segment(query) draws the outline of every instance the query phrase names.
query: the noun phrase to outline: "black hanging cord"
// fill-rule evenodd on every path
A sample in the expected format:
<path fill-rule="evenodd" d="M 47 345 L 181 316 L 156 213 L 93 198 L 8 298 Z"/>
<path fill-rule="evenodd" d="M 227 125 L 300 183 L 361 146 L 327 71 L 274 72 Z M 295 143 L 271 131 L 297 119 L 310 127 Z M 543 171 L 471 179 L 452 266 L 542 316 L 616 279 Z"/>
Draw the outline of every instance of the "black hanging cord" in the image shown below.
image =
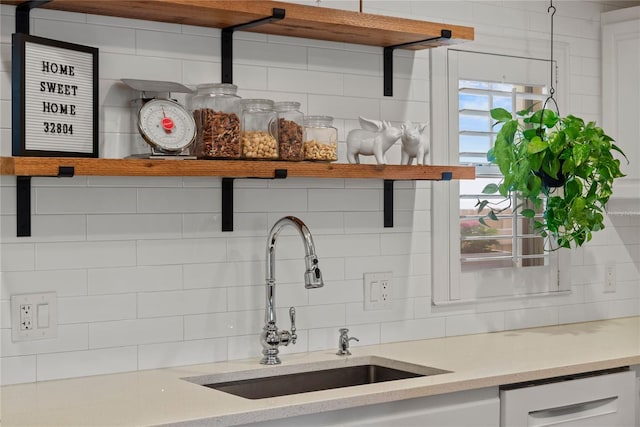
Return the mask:
<path fill-rule="evenodd" d="M 559 109 L 556 101 L 554 97 L 555 91 L 553 82 L 554 74 L 553 72 L 554 68 L 554 16 L 556 12 L 556 8 L 553 4 L 553 0 L 550 0 L 550 5 L 546 11 L 551 13 L 550 38 L 550 84 L 549 95 L 545 101 L 543 107 L 543 111 L 545 110 L 548 102 L 552 101 L 555 106 L 556 111 L 559 116 Z M 544 115 L 544 113 L 541 117 L 541 122 Z"/>

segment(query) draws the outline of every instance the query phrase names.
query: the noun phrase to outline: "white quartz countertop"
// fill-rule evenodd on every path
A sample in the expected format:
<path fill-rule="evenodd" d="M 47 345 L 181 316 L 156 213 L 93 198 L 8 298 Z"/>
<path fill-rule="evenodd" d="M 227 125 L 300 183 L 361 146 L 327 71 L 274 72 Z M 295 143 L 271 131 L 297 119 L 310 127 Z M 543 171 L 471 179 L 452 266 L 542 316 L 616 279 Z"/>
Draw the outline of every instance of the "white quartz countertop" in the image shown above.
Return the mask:
<path fill-rule="evenodd" d="M 258 364 L 258 359 L 217 363 L 7 386 L 1 388 L 1 422 L 2 426 L 27 425 L 89 426 L 189 424 L 224 426 L 292 416 L 519 382 L 631 365 L 640 365 L 640 316 L 610 320 L 464 336 L 385 344 L 352 348 L 352 358 L 376 356 L 451 371 L 445 374 L 257 400 L 250 400 L 200 386 L 181 378 L 208 375 L 235 375 L 239 372 L 253 371 L 250 375 L 295 370 L 301 365 L 324 363 L 348 364 L 344 357 L 334 355 L 336 350 L 283 355 L 281 367 L 265 367 Z"/>

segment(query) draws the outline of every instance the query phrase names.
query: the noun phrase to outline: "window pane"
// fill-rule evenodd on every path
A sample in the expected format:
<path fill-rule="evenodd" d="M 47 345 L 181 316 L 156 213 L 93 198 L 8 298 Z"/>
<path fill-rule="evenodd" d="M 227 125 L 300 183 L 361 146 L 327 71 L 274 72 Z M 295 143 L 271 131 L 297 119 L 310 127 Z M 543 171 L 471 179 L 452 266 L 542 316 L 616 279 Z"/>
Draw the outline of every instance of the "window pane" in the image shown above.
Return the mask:
<path fill-rule="evenodd" d="M 481 192 L 488 183 L 499 184 L 502 176 L 495 165 L 489 165 L 486 156 L 488 151 L 494 144 L 496 135 L 502 124 L 494 125 L 489 113 L 492 108 L 500 107 L 510 111 L 515 118 L 515 112 L 532 106 L 537 96 L 543 93 L 545 89 L 538 87 L 529 87 L 499 82 L 487 82 L 459 80 L 459 163 L 464 164 L 476 165 L 476 181 L 460 181 L 460 246 L 462 269 L 467 270 L 501 267 L 520 266 L 524 267 L 545 265 L 547 258 L 544 249 L 544 239 L 536 235 L 533 226 L 534 220 L 520 217 L 511 210 L 516 201 L 506 200 L 499 194 L 486 195 Z M 485 225 L 479 221 L 490 212 L 490 208 L 497 210 L 497 220 L 484 219 Z M 490 204 L 479 213 L 477 210 L 478 201 L 487 199 Z"/>

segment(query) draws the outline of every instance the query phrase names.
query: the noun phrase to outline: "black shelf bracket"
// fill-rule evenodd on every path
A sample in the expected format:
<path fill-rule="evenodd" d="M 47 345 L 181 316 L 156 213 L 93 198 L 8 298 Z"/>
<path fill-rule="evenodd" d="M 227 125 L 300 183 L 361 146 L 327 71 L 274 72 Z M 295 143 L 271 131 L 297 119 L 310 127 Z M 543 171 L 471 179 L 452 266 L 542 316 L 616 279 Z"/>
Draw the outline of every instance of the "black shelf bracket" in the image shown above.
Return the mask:
<path fill-rule="evenodd" d="M 221 34 L 221 55 L 222 75 L 221 79 L 222 83 L 233 83 L 233 34 L 235 31 L 244 30 L 265 24 L 284 19 L 285 15 L 285 9 L 279 8 L 272 8 L 272 16 L 259 19 L 249 22 L 228 27 L 222 29 Z"/>
<path fill-rule="evenodd" d="M 15 11 L 15 31 L 19 33 L 30 34 L 30 11 L 35 8 L 39 7 L 45 4 L 50 2 L 52 0 L 29 0 L 31 1 L 26 1 L 17 5 Z"/>
<path fill-rule="evenodd" d="M 384 47 L 383 52 L 383 77 L 384 79 L 383 84 L 384 96 L 393 96 L 393 53 L 395 49 L 408 47 L 418 45 L 426 45 L 435 43 L 445 39 L 450 39 L 452 36 L 452 30 L 443 29 L 440 36 L 431 38 Z"/>
<path fill-rule="evenodd" d="M 31 176 L 16 176 L 16 233 L 17 237 L 26 237 L 31 236 Z M 15 11 L 15 33 L 30 34 L 30 14 L 31 10 L 50 2 L 52 0 L 30 0 L 17 5 Z"/>
<path fill-rule="evenodd" d="M 385 228 L 390 228 L 394 227 L 394 180 L 384 180 L 383 189 L 383 219 Z"/>
<path fill-rule="evenodd" d="M 31 176 L 16 176 L 16 233 L 17 237 L 31 237 Z M 66 178 L 74 177 L 75 171 L 73 166 L 59 166 L 57 177 Z"/>
<path fill-rule="evenodd" d="M 16 176 L 16 233 L 17 237 L 26 237 L 31 236 L 31 176 Z"/>
<path fill-rule="evenodd" d="M 385 179 L 383 185 L 383 223 L 385 228 L 394 228 L 394 180 Z M 441 172 L 441 177 L 440 181 L 451 181 L 453 178 L 453 172 L 449 171 Z"/>
<path fill-rule="evenodd" d="M 221 230 L 225 232 L 234 230 L 234 223 L 233 219 L 234 209 L 234 182 L 235 178 L 223 177 L 222 179 L 221 194 L 221 200 L 222 204 L 221 209 Z M 271 178 L 263 178 L 266 179 L 285 179 L 288 175 L 288 169 L 274 169 L 274 176 Z M 257 177 L 246 177 L 250 179 L 264 179 Z"/>

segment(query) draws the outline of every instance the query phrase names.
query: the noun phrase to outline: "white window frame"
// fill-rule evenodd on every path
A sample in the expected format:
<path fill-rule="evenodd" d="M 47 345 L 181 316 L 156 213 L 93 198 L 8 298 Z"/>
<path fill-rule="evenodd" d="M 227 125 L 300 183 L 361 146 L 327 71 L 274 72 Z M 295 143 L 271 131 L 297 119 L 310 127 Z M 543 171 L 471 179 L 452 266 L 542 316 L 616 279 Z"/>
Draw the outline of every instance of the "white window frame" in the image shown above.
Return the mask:
<path fill-rule="evenodd" d="M 432 187 L 432 303 L 438 305 L 539 296 L 565 294 L 570 291 L 570 251 L 560 250 L 552 254 L 549 267 L 500 268 L 462 275 L 460 264 L 459 185 L 457 181 L 435 183 Z M 473 49 L 439 48 L 430 50 L 431 86 L 431 119 L 432 139 L 431 156 L 433 164 L 457 164 L 459 159 L 458 138 L 458 79 L 498 81 L 484 76 L 486 70 L 478 69 L 474 74 L 465 74 L 450 82 L 450 68 L 457 65 L 450 63 L 450 51 L 457 51 L 538 59 L 548 58 L 548 42 L 527 40 L 527 44 L 513 40 L 513 46 L 529 44 L 528 52 L 517 49 L 500 48 L 500 53 L 475 43 Z M 554 44 L 554 56 L 557 64 L 554 85 L 556 91 L 555 98 L 560 106 L 565 105 L 563 91 L 559 90 L 559 83 L 566 81 L 568 58 L 567 44 Z M 483 283 L 475 288 L 484 290 L 469 296 L 469 292 L 461 292 L 462 280 Z M 538 286 L 536 278 L 542 268 L 547 268 L 544 272 L 553 284 Z M 548 67 L 544 77 L 547 85 L 550 71 Z M 496 44 L 504 43 L 504 39 L 496 40 Z M 511 80 L 504 75 L 505 82 Z M 525 84 L 529 82 L 513 82 Z M 539 272 L 531 274 L 535 269 Z M 455 109 L 455 114 L 450 110 Z"/>

